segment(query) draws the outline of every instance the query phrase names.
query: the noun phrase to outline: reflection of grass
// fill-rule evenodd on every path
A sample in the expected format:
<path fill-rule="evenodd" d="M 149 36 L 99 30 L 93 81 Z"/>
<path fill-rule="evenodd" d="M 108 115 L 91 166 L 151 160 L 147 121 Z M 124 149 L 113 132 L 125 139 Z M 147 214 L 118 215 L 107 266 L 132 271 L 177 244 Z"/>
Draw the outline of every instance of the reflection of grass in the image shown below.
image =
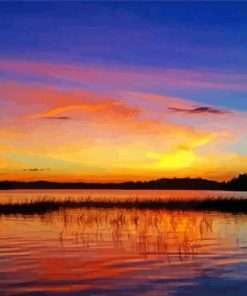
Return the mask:
<path fill-rule="evenodd" d="M 62 245 L 66 245 L 68 241 L 78 244 L 84 248 L 89 248 L 95 246 L 95 244 L 109 244 L 124 251 L 146 255 L 154 255 L 165 256 L 170 261 L 173 257 L 178 255 L 181 260 L 190 258 L 194 259 L 197 252 L 203 252 L 208 249 L 203 238 L 210 237 L 211 244 L 215 237 L 213 231 L 213 216 L 203 213 L 183 213 L 175 211 L 169 212 L 165 210 L 142 210 L 104 209 L 97 208 L 91 209 L 85 208 L 77 210 L 62 210 L 57 214 L 44 216 L 44 222 L 58 223 L 62 226 L 62 230 L 59 234 L 59 239 Z"/>
<path fill-rule="evenodd" d="M 121 200 L 121 201 L 112 199 L 100 200 L 93 200 L 89 198 L 88 199 L 76 200 L 71 200 L 69 199 L 60 201 L 58 200 L 48 200 L 44 199 L 18 203 L 10 203 L 0 204 L 0 214 L 6 215 L 17 214 L 29 215 L 34 214 L 44 214 L 49 212 L 67 208 L 100 208 L 141 209 L 157 209 L 178 210 L 209 211 L 227 212 L 240 213 L 247 213 L 247 200 L 243 199 L 226 198 L 224 199 L 213 199 L 195 200 L 197 199 L 183 200 L 176 199 L 162 200 L 158 199 L 140 200 L 136 199 L 132 200 Z"/>

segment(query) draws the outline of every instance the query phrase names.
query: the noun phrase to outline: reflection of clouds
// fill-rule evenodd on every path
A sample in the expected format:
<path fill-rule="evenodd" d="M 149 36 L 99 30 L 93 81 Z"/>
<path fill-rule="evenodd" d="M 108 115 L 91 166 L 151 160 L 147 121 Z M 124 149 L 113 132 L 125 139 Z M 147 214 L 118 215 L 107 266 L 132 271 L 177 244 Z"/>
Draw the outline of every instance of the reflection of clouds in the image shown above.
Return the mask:
<path fill-rule="evenodd" d="M 241 276 L 239 269 L 246 257 L 246 230 L 247 220 L 245 215 L 235 216 L 228 214 L 217 214 L 186 212 L 176 212 L 143 210 L 97 209 L 72 209 L 42 216 L 30 216 L 24 219 L 20 216 L 8 218 L 2 217 L 0 222 L 5 226 L 1 228 L 2 245 L 8 247 L 8 253 L 4 247 L 1 259 L 9 265 L 5 271 L 9 276 L 3 283 L 7 290 L 11 290 L 11 295 L 29 291 L 35 292 L 41 289 L 48 293 L 71 291 L 78 291 L 79 295 L 84 295 L 82 290 L 86 289 L 85 296 L 95 292 L 95 285 L 101 292 L 104 288 L 106 295 L 120 295 L 120 291 L 124 291 L 125 295 L 140 295 L 143 291 L 138 290 L 141 284 L 145 285 L 151 293 L 157 289 L 157 282 L 160 289 L 159 295 L 165 295 L 164 291 L 174 291 L 174 287 L 181 287 L 181 283 L 189 282 L 196 286 L 203 276 L 208 282 L 209 276 L 219 279 L 223 271 L 225 280 L 225 270 L 228 277 Z M 18 285 L 22 281 L 26 285 Z"/>

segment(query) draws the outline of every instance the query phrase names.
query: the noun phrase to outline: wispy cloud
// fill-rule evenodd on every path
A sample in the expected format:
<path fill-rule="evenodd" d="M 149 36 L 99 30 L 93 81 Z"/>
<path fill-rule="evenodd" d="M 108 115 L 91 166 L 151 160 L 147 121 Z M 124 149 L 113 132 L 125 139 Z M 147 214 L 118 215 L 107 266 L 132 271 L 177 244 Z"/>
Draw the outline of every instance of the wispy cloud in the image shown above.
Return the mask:
<path fill-rule="evenodd" d="M 84 83 L 84 85 L 102 87 L 112 89 L 118 88 L 127 89 L 141 88 L 145 85 L 149 85 L 150 88 L 160 87 L 165 85 L 179 88 L 196 89 L 236 90 L 247 90 L 247 76 L 243 74 L 235 74 L 211 71 L 186 70 L 177 68 L 166 68 L 142 67 L 128 67 L 124 66 L 112 67 L 86 65 L 78 66 L 66 64 L 45 63 L 24 61 L 0 60 L 0 70 L 4 73 L 9 73 L 30 75 L 30 77 L 45 77 L 51 79 L 61 79 L 78 83 Z"/>
<path fill-rule="evenodd" d="M 172 107 L 168 107 L 168 109 L 174 112 L 188 113 L 191 114 L 214 114 L 219 115 L 228 113 L 232 113 L 231 112 L 226 110 L 218 109 L 212 107 L 200 106 L 202 107 L 197 107 L 189 109 L 181 108 Z"/>
<path fill-rule="evenodd" d="M 71 120 L 72 118 L 73 117 L 63 116 L 51 116 L 47 117 L 43 117 L 46 119 L 51 120 Z"/>
<path fill-rule="evenodd" d="M 23 171 L 37 172 L 40 171 L 48 171 L 51 169 L 49 168 L 26 168 L 28 169 L 23 169 Z"/>
<path fill-rule="evenodd" d="M 110 100 L 104 101 L 104 97 L 102 97 L 102 102 L 94 103 L 89 103 L 85 102 L 84 104 L 74 105 L 69 105 L 61 107 L 53 108 L 48 111 L 35 114 L 34 114 L 28 117 L 31 119 L 36 119 L 40 118 L 51 119 L 58 119 L 67 120 L 72 118 L 68 116 L 57 116 L 57 115 L 66 113 L 67 112 L 74 112 L 78 111 L 86 113 L 95 113 L 108 114 L 113 113 L 111 114 L 116 114 L 127 117 L 131 117 L 136 115 L 140 113 L 140 110 L 134 107 L 127 106 L 127 105 L 117 100 Z"/>

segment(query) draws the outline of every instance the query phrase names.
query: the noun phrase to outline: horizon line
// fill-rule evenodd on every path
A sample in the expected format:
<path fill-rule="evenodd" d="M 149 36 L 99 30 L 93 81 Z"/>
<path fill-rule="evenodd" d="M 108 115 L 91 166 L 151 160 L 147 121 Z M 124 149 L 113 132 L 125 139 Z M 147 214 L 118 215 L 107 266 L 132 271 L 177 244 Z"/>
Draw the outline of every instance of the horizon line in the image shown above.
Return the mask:
<path fill-rule="evenodd" d="M 49 183 L 68 184 L 81 184 L 79 183 L 88 184 L 103 184 L 101 185 L 108 184 L 115 184 L 138 183 L 144 183 L 162 180 L 182 180 L 186 179 L 193 180 L 200 180 L 213 182 L 221 184 L 230 182 L 231 181 L 242 176 L 247 176 L 247 172 L 243 173 L 240 173 L 234 177 L 233 177 L 227 181 L 226 180 L 222 181 L 219 181 L 214 179 L 199 177 L 188 177 L 190 176 L 184 177 L 174 177 L 176 176 L 170 177 L 166 177 L 158 178 L 143 180 L 138 180 L 118 181 L 117 182 L 111 181 L 107 182 L 101 181 L 94 181 L 96 182 L 88 181 L 56 181 L 43 179 L 31 180 L 14 180 L 6 179 L 0 180 L 0 183 L 6 182 L 25 183 L 30 183 L 45 182 Z"/>

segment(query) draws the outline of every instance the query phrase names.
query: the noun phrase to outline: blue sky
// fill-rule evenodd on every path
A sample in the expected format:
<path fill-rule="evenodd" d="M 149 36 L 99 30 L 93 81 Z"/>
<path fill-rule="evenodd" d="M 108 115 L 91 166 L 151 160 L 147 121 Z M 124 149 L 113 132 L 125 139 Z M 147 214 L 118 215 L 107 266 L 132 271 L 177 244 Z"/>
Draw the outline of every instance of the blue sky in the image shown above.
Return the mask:
<path fill-rule="evenodd" d="M 2 58 L 22 59 L 80 64 L 93 64 L 123 66 L 128 66 L 189 69 L 246 75 L 247 63 L 247 36 L 246 32 L 247 22 L 247 4 L 243 2 L 152 2 L 75 2 L 71 3 L 67 2 L 7 2 L 0 4 L 0 38 L 1 42 L 0 53 Z M 165 86 L 154 89 L 155 93 L 174 95 L 187 97 L 203 103 L 222 105 L 230 108 L 241 109 L 247 109 L 246 91 L 240 90 L 231 91 L 227 90 L 202 92 L 198 91 L 178 90 Z"/>

